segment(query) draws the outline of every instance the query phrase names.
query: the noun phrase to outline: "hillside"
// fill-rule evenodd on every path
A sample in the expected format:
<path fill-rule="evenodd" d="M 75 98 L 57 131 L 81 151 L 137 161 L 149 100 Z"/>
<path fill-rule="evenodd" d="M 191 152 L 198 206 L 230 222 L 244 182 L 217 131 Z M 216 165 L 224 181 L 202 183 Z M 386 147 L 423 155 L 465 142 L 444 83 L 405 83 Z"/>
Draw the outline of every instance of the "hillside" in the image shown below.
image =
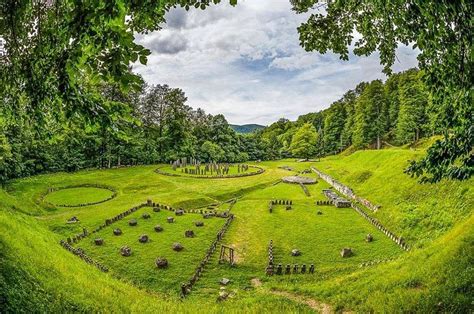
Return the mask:
<path fill-rule="evenodd" d="M 257 124 L 248 124 L 240 125 L 230 124 L 229 126 L 237 133 L 241 134 L 245 134 L 252 133 L 254 132 L 262 129 L 266 127 L 265 126 Z"/>
<path fill-rule="evenodd" d="M 265 173 L 240 178 L 206 179 L 162 175 L 154 172 L 156 166 L 144 166 L 107 170 L 82 171 L 71 174 L 61 173 L 37 176 L 10 182 L 0 196 L 0 301 L 8 312 L 27 311 L 193 312 L 233 312 L 308 312 L 325 307 L 334 310 L 349 310 L 359 312 L 468 312 L 472 307 L 473 285 L 474 203 L 473 180 L 462 182 L 445 181 L 431 185 L 422 185 L 402 172 L 408 160 L 420 157 L 424 150 L 394 148 L 377 151 L 360 151 L 347 156 L 331 156 L 318 162 L 304 163 L 287 160 L 258 163 Z M 108 273 L 103 273 L 62 248 L 59 241 L 86 228 L 91 230 L 108 218 L 149 198 L 174 207 L 193 208 L 214 206 L 219 210 L 225 210 L 229 204 L 221 202 L 236 197 L 237 201 L 230 211 L 236 216 L 222 242 L 236 248 L 236 267 L 218 263 L 218 252 L 212 256 L 201 278 L 187 297 L 181 300 L 178 293 L 181 277 L 195 268 L 194 251 L 202 251 L 201 243 L 208 239 L 204 231 L 218 223 L 217 218 L 205 221 L 205 230 L 197 235 L 198 244 L 193 244 L 192 239 L 180 240 L 185 246 L 183 263 L 176 268 L 175 255 L 168 255 L 172 264 L 166 272 L 151 271 L 148 278 L 141 276 L 150 271 L 146 264 L 126 263 L 108 243 L 116 240 L 107 229 L 98 233 L 106 242 L 104 247 L 95 247 L 91 238 L 79 244 L 111 269 Z M 321 180 L 307 188 L 311 196 L 306 196 L 298 185 L 274 184 L 282 177 L 306 169 L 311 165 L 349 186 L 359 195 L 381 206 L 377 213 L 368 212 L 389 229 L 405 238 L 411 249 L 406 253 L 359 216 L 354 210 L 314 205 L 315 201 L 324 200 L 321 190 L 329 186 Z M 93 182 L 113 187 L 117 193 L 116 197 L 103 203 L 80 207 L 58 207 L 40 201 L 48 187 L 63 187 Z M 315 274 L 300 274 L 265 276 L 269 239 L 274 241 L 274 253 L 278 263 L 315 262 Z M 160 249 L 161 241 L 177 241 L 172 229 L 188 222 L 186 216 L 176 218 L 176 225 L 164 224 L 163 238 L 145 245 Z M 66 194 L 71 204 L 82 199 L 80 193 L 53 192 L 45 200 L 62 202 Z M 128 225 L 119 223 L 124 232 L 123 241 L 129 241 L 138 260 L 148 252 L 138 249 L 135 237 L 128 239 Z M 294 207 L 289 211 L 279 204 L 272 213 L 268 213 L 268 202 L 272 199 L 292 199 Z M 222 302 L 215 302 L 221 290 L 218 282 L 222 277 L 231 278 L 231 283 L 223 289 L 230 292 L 230 297 Z M 356 255 L 348 259 L 339 258 L 339 249 L 346 245 L 355 248 Z M 286 253 L 296 246 L 302 251 L 301 257 L 291 257 Z M 367 233 L 373 234 L 375 239 L 370 245 L 362 241 Z M 78 224 L 65 224 L 72 215 L 81 219 Z M 141 227 L 146 225 L 139 211 L 135 216 Z M 108 195 L 99 193 L 87 197 L 92 201 Z M 170 215 L 146 210 L 153 215 Z M 293 167 L 293 171 L 284 170 L 281 166 Z M 159 235 L 150 232 L 153 241 Z M 305 175 L 318 179 L 314 173 Z"/>

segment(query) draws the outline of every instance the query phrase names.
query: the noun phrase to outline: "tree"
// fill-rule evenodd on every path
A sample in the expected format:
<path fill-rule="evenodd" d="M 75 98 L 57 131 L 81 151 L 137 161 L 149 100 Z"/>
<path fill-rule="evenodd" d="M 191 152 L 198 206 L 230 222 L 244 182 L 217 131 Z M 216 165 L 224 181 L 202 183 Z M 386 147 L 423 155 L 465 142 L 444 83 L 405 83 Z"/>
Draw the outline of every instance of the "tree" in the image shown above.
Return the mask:
<path fill-rule="evenodd" d="M 316 144 L 318 135 L 314 126 L 310 123 L 305 123 L 297 130 L 293 137 L 290 148 L 291 153 L 295 156 L 304 158 L 308 159 L 316 153 Z"/>
<path fill-rule="evenodd" d="M 218 145 L 214 143 L 209 141 L 206 141 L 202 144 L 201 149 L 201 158 L 206 161 L 211 162 L 211 161 L 218 162 L 223 160 L 224 158 L 225 153 L 223 149 Z"/>
<path fill-rule="evenodd" d="M 396 134 L 398 143 L 403 144 L 418 141 L 427 127 L 429 121 L 427 112 L 428 106 L 428 97 L 421 82 L 418 78 L 419 73 L 413 72 L 407 72 L 405 76 L 402 77 L 400 84 L 399 96 L 400 100 L 400 108 L 397 125 Z"/>
<path fill-rule="evenodd" d="M 380 1 L 364 0 L 332 1 L 321 3 L 317 0 L 290 0 L 296 13 L 303 13 L 324 5 L 324 13 L 313 13 L 298 29 L 301 45 L 308 51 L 317 51 L 325 54 L 329 49 L 340 55 L 341 59 L 349 60 L 349 48 L 353 43 L 355 30 L 361 35 L 354 45 L 354 53 L 360 56 L 379 51 L 381 64 L 384 65 L 384 72 L 389 74 L 396 57 L 395 52 L 399 43 L 410 44 L 421 51 L 418 57 L 420 69 L 424 71 L 423 77 L 438 115 L 438 123 L 442 128 L 444 136 L 443 140 L 439 140 L 429 148 L 425 157 L 418 161 L 412 161 L 407 170 L 411 175 L 421 177 L 421 182 L 436 182 L 444 178 L 466 180 L 474 174 L 474 106 L 472 106 L 472 79 L 473 75 L 472 46 L 472 13 L 474 9 L 474 2 L 465 0 L 454 1 L 442 0 Z"/>
<path fill-rule="evenodd" d="M 369 146 L 375 143 L 375 147 L 380 150 L 381 146 L 381 140 L 385 131 L 387 123 L 387 117 L 386 108 L 383 85 L 380 80 L 375 80 L 368 84 L 358 99 L 355 108 L 355 123 L 353 137 L 353 143 L 356 148 L 361 148 Z"/>

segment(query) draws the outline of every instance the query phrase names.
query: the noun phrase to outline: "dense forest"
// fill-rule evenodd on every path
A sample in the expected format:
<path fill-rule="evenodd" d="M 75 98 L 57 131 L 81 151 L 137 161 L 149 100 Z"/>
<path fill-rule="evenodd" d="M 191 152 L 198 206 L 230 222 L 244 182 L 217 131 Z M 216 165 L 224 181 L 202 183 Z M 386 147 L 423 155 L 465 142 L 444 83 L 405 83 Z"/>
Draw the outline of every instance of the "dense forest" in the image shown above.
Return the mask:
<path fill-rule="evenodd" d="M 107 168 L 119 166 L 165 162 L 187 156 L 199 159 L 230 162 L 241 162 L 247 160 L 266 160 L 287 157 L 306 158 L 336 153 L 352 145 L 355 149 L 366 148 L 379 148 L 384 145 L 399 145 L 415 141 L 421 137 L 435 133 L 430 121 L 433 111 L 429 110 L 429 98 L 420 77 L 421 71 L 413 69 L 393 75 L 384 83 L 379 80 L 360 84 L 326 109 L 322 111 L 301 116 L 294 122 L 283 118 L 266 128 L 250 134 L 238 134 L 230 126 L 223 115 L 211 115 L 200 109 L 193 110 L 188 104 L 184 91 L 164 85 L 150 86 L 142 83 L 138 91 L 125 93 L 112 84 L 100 86 L 99 92 L 107 101 L 109 115 L 98 113 L 98 118 L 93 124 L 78 116 L 46 116 L 41 125 L 36 124 L 33 117 L 26 115 L 26 108 L 19 107 L 14 118 L 1 122 L 2 136 L 0 140 L 3 159 L 0 160 L 1 180 L 55 171 L 74 171 L 86 168 Z"/>

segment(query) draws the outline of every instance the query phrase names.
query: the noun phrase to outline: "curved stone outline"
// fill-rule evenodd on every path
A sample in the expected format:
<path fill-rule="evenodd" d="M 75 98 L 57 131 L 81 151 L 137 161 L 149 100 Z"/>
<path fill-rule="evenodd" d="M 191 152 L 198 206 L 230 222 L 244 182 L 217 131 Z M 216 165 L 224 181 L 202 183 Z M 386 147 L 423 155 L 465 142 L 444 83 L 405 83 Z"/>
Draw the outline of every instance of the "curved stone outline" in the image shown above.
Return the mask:
<path fill-rule="evenodd" d="M 235 175 L 217 176 L 208 176 L 202 175 L 204 176 L 196 175 L 183 175 L 179 173 L 174 173 L 166 172 L 161 170 L 162 166 L 156 169 L 155 170 L 156 173 L 168 176 L 179 177 L 195 178 L 202 179 L 221 179 L 234 178 L 238 178 L 250 176 L 257 175 L 264 173 L 265 171 L 266 170 L 261 167 L 253 165 L 248 165 L 249 168 L 254 168 L 259 169 L 255 172 L 249 173 L 243 173 Z"/>
<path fill-rule="evenodd" d="M 40 202 L 53 206 L 58 207 L 82 207 L 94 205 L 106 202 L 116 197 L 117 193 L 116 189 L 110 186 L 98 184 L 79 184 L 77 185 L 68 185 L 68 186 L 48 188 L 48 190 L 40 196 Z M 56 204 L 46 201 L 45 198 L 48 194 L 59 191 L 67 189 L 81 188 L 82 187 L 89 187 L 101 189 L 105 189 L 113 193 L 112 195 L 105 199 L 95 202 L 88 203 L 72 204 L 73 205 L 67 204 Z"/>

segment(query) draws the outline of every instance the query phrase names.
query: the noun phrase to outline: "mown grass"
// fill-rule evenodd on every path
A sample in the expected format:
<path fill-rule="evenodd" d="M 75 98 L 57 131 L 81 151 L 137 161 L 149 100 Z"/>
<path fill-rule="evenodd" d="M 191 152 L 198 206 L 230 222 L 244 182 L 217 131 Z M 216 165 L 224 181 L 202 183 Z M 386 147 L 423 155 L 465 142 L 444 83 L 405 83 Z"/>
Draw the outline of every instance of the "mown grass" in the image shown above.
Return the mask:
<path fill-rule="evenodd" d="M 106 200 L 112 196 L 113 192 L 109 190 L 103 188 L 91 187 L 73 187 L 69 188 L 62 189 L 48 193 L 43 199 L 44 201 L 54 205 L 65 205 L 72 206 L 76 205 L 85 204 L 96 203 L 101 201 Z"/>
<path fill-rule="evenodd" d="M 420 156 L 421 151 L 395 148 L 386 150 L 357 152 L 351 155 L 327 157 L 320 162 L 299 163 L 289 160 L 259 163 L 266 171 L 260 175 L 241 178 L 209 179 L 164 176 L 154 172 L 157 166 L 147 166 L 119 169 L 82 171 L 74 174 L 58 173 L 13 181 L 7 187 L 8 193 L 0 190 L 0 301 L 7 304 L 7 310 L 141 312 L 306 312 L 311 310 L 305 305 L 271 293 L 271 289 L 290 291 L 332 304 L 337 309 L 349 309 L 362 312 L 433 311 L 466 311 L 471 306 L 472 296 L 473 199 L 472 182 L 444 182 L 434 185 L 422 185 L 402 172 L 408 160 Z M 110 267 L 110 273 L 105 274 L 88 265 L 58 245 L 59 240 L 81 231 L 83 226 L 92 230 L 107 219 L 150 198 L 159 203 L 194 208 L 220 202 L 235 197 L 239 198 L 232 210 L 236 217 L 222 242 L 236 248 L 237 265 L 218 264 L 216 253 L 188 298 L 182 301 L 176 296 L 183 278 L 188 278 L 203 256 L 213 234 L 224 221 L 217 218 L 206 220 L 204 229 L 193 227 L 194 216 L 190 214 L 179 217 L 173 226 L 163 221 L 169 212 L 154 213 L 146 207 L 135 213 L 140 224 L 134 229 L 126 224 L 129 217 L 78 243 L 90 255 Z M 311 196 L 306 196 L 298 185 L 275 183 L 284 176 L 295 173 L 277 168 L 284 165 L 291 166 L 298 172 L 313 165 L 352 187 L 356 193 L 382 206 L 374 216 L 392 230 L 405 237 L 413 249 L 407 254 L 349 208 L 343 209 L 314 205 L 315 200 L 325 198 L 320 191 L 328 185 L 319 179 L 317 184 L 308 186 Z M 72 185 L 73 184 L 104 184 L 117 189 L 117 197 L 105 203 L 77 208 L 54 208 L 38 206 L 37 201 L 48 187 Z M 315 263 L 316 274 L 265 277 L 268 241 L 274 240 L 276 263 Z M 233 280 L 226 289 L 234 296 L 223 303 L 216 302 L 222 276 Z M 270 215 L 267 202 L 272 199 L 292 199 L 294 204 L 292 210 L 286 211 L 284 206 L 276 206 Z M 162 254 L 170 260 L 170 269 L 160 271 L 153 266 L 154 259 Z M 124 244 L 131 246 L 135 254 L 128 258 L 121 257 L 117 250 Z M 347 246 L 354 248 L 355 257 L 340 259 L 339 250 Z M 186 249 L 178 254 L 169 247 L 175 240 L 183 243 Z M 145 232 L 153 239 L 149 244 L 139 244 L 137 237 Z M 394 259 L 369 267 L 359 267 L 361 262 Z M 184 239 L 185 229 L 193 229 L 197 234 L 196 238 Z M 106 245 L 99 247 L 91 243 L 95 237 L 103 237 Z M 297 247 L 303 254 L 299 257 L 291 257 L 288 251 Z M 263 285 L 259 289 L 251 285 L 251 278 L 259 278 Z M 112 229 L 119 227 L 125 232 L 121 237 L 112 236 Z M 153 226 L 159 222 L 164 228 L 164 233 L 154 233 Z M 81 219 L 78 224 L 65 224 L 72 215 Z M 149 211 L 153 218 L 147 221 L 140 218 L 143 211 Z M 366 233 L 373 233 L 374 243 L 365 243 Z M 324 215 L 315 214 L 320 209 Z"/>

